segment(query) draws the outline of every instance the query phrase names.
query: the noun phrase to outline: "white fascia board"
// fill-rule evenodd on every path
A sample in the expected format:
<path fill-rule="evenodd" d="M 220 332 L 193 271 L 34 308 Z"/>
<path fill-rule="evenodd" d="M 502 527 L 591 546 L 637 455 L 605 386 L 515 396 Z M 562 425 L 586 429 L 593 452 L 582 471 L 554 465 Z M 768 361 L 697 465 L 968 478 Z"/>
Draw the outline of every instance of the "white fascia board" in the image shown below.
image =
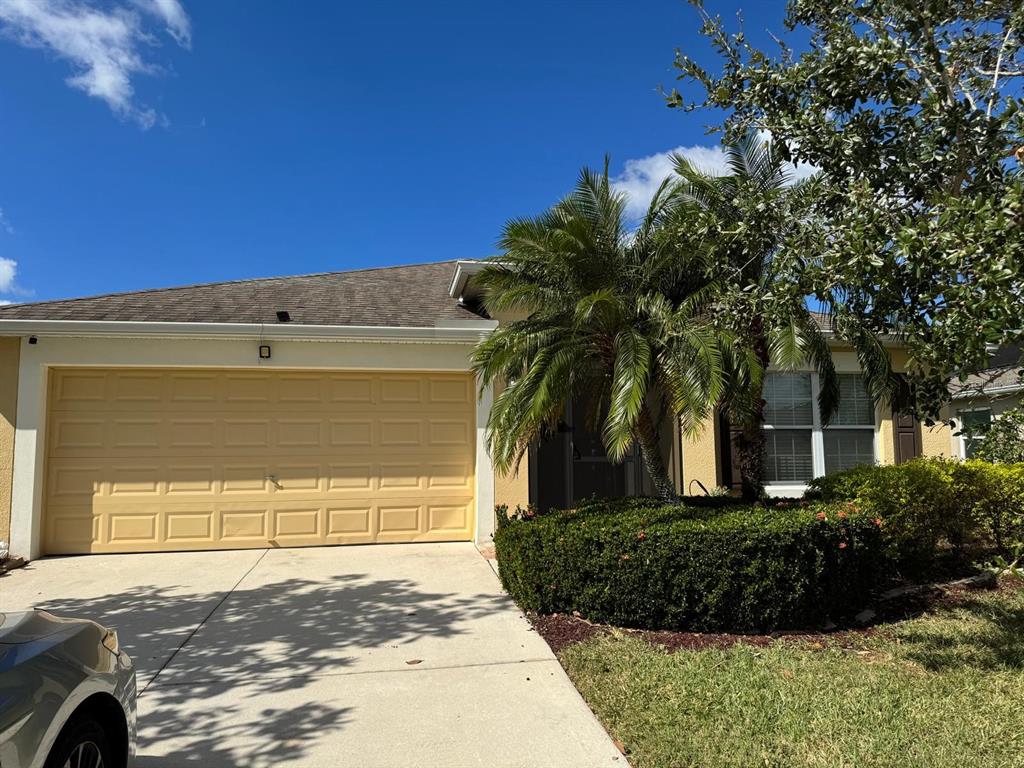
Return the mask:
<path fill-rule="evenodd" d="M 455 271 L 449 289 L 449 296 L 454 299 L 459 299 L 462 297 L 466 284 L 471 276 L 479 272 L 488 262 L 477 260 L 461 260 L 456 263 Z"/>
<path fill-rule="evenodd" d="M 283 339 L 308 341 L 331 340 L 378 342 L 442 342 L 475 341 L 488 334 L 497 326 L 496 322 L 488 320 L 457 321 L 447 325 L 430 327 L 343 326 L 283 324 L 153 322 L 0 319 L 0 335 L 27 336 L 64 336 L 137 338 L 142 337 L 165 338 L 183 337 L 188 338 Z"/>
<path fill-rule="evenodd" d="M 955 402 L 997 397 L 1003 395 L 1012 394 L 1020 392 L 1024 392 L 1024 385 L 1016 384 L 1012 384 L 989 388 L 984 388 L 980 390 L 961 391 L 951 395 L 951 401 Z"/>

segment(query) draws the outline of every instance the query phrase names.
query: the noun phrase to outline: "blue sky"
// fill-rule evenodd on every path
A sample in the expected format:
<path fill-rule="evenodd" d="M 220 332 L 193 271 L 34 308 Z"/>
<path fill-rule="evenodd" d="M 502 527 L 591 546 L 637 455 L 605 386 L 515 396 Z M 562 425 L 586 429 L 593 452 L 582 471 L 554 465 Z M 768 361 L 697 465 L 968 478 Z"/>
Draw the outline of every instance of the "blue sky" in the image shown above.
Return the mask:
<path fill-rule="evenodd" d="M 505 219 L 538 212 L 569 190 L 581 165 L 599 165 L 607 151 L 624 188 L 641 197 L 665 167 L 664 152 L 686 146 L 713 165 L 716 156 L 699 151 L 717 141 L 703 134 L 707 119 L 666 109 L 656 87 L 673 85 L 672 57 L 676 46 L 710 61 L 695 12 L 681 0 L 596 0 L 354 3 L 331 0 L 0 0 L 0 301 L 27 301 L 179 284 L 490 255 Z M 747 31 L 757 40 L 766 28 L 782 33 L 783 3 L 746 1 L 708 3 L 726 16 L 742 8 Z"/>

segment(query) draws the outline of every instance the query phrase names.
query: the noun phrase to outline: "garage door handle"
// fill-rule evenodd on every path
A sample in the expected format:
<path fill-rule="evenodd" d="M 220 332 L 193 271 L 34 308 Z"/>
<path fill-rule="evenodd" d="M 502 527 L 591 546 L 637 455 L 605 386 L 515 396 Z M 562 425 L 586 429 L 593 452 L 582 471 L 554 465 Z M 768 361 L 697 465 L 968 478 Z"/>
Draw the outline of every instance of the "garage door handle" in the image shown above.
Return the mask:
<path fill-rule="evenodd" d="M 275 488 L 279 489 L 283 489 L 283 486 L 280 484 L 276 475 L 266 475 L 265 479 L 269 481 L 273 484 Z"/>

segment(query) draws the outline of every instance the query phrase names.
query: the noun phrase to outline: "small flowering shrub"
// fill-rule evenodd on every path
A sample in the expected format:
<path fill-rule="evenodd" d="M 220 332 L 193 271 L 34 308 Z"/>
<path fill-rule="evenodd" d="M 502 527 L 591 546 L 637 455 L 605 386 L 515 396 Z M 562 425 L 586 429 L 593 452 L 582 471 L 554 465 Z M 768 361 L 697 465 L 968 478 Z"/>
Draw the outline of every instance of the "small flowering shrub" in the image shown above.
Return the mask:
<path fill-rule="evenodd" d="M 545 613 L 577 613 L 592 621 L 636 628 L 711 631 L 765 631 L 816 626 L 830 619 L 839 621 L 863 608 L 882 576 L 882 520 L 862 513 L 853 503 L 807 505 L 798 501 L 783 502 L 780 507 L 667 505 L 651 500 L 628 499 L 590 502 L 575 509 L 541 515 L 503 510 L 494 539 L 503 586 L 524 609 Z"/>
<path fill-rule="evenodd" d="M 887 522 L 884 535 L 887 556 L 897 569 L 910 576 L 926 574 L 943 551 L 951 551 L 963 557 L 994 553 L 1006 557 L 1018 542 L 1024 541 L 1024 464 L 998 464 L 976 460 L 962 461 L 939 458 L 920 458 L 898 465 L 858 467 L 813 480 L 805 499 L 835 502 L 854 501 L 868 513 L 877 515 Z"/>

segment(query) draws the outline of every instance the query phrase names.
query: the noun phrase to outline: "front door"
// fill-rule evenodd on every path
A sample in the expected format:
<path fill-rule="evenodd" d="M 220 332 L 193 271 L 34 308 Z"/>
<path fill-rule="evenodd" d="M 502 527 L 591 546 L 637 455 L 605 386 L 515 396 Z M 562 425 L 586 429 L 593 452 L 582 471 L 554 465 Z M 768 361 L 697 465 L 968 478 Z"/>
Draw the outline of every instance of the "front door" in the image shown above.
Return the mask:
<path fill-rule="evenodd" d="M 644 473 L 636 449 L 621 462 L 615 464 L 606 454 L 599 430 L 592 429 L 583 416 L 583 409 L 571 404 L 567 409 L 565 418 L 559 425 L 557 430 L 532 451 L 530 456 L 531 500 L 542 512 L 552 508 L 569 508 L 583 500 L 595 497 L 610 498 L 640 495 L 644 492 Z"/>

